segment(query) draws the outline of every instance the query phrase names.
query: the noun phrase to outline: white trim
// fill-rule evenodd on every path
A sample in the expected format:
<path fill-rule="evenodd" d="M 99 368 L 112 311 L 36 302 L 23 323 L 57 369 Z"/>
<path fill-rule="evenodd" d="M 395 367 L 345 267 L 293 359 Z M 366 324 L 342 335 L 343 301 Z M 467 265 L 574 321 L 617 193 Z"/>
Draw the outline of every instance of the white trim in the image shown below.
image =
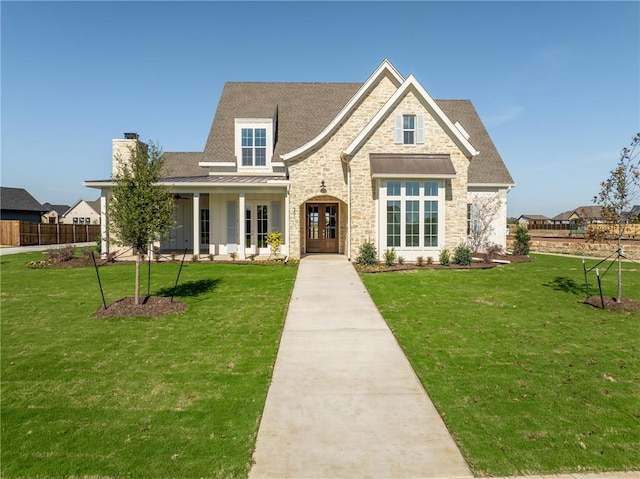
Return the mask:
<path fill-rule="evenodd" d="M 470 135 L 458 121 L 457 120 L 454 124 L 454 125 L 462 134 L 467 140 L 470 138 Z"/>
<path fill-rule="evenodd" d="M 468 141 L 445 114 L 437 104 L 417 81 L 412 74 L 406 80 L 351 143 L 343 152 L 350 158 L 369 136 L 393 110 L 410 90 L 414 91 L 432 115 L 444 128 L 463 151 L 466 156 L 471 157 L 480 154 Z"/>
<path fill-rule="evenodd" d="M 506 188 L 510 189 L 516 186 L 515 183 L 469 183 L 468 182 L 467 187 L 478 187 L 499 188 Z"/>
<path fill-rule="evenodd" d="M 271 172 L 272 168 L 271 161 L 273 156 L 275 132 L 274 122 L 274 118 L 234 118 L 234 151 L 236 159 L 237 170 L 248 172 L 256 171 Z M 265 159 L 265 165 L 242 165 L 242 129 L 250 129 L 254 130 L 263 128 L 266 130 Z M 255 143 L 251 148 L 256 149 Z M 255 164 L 255 157 L 251 159 Z"/>
<path fill-rule="evenodd" d="M 235 162 L 224 162 L 206 161 L 202 161 L 197 164 L 201 167 L 236 167 L 237 163 Z"/>
<path fill-rule="evenodd" d="M 313 148 L 331 134 L 338 126 L 347 115 L 364 96 L 368 94 L 373 85 L 386 73 L 390 74 L 399 86 L 404 82 L 404 79 L 389 61 L 386 58 L 343 108 L 324 130 L 314 138 L 300 147 L 281 156 L 282 162 L 287 162 Z"/>
<path fill-rule="evenodd" d="M 452 179 L 458 177 L 454 174 L 402 174 L 400 177 L 398 173 L 374 173 L 371 178 L 378 179 L 395 179 L 400 178 L 423 179 Z"/>

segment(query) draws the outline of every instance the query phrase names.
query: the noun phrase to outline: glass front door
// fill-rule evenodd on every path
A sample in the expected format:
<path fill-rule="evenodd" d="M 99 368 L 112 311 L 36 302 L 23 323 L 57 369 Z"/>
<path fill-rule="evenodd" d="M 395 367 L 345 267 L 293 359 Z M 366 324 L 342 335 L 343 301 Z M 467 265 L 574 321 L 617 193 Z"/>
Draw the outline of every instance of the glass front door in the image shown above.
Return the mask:
<path fill-rule="evenodd" d="M 267 237 L 269 229 L 269 216 L 268 205 L 264 204 L 253 204 L 245 206 L 245 247 L 248 252 L 260 254 L 268 253 Z"/>
<path fill-rule="evenodd" d="M 338 203 L 308 203 L 306 206 L 306 251 L 309 253 L 339 253 L 338 228 Z"/>

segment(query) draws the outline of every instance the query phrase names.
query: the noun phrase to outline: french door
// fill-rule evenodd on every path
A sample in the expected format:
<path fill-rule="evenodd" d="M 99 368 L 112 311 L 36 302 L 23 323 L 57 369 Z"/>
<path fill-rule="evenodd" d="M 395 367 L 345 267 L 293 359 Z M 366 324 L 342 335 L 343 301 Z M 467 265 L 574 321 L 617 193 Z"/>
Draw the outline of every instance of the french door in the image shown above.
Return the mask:
<path fill-rule="evenodd" d="M 338 227 L 338 203 L 307 203 L 306 208 L 306 249 L 307 253 L 339 253 Z"/>

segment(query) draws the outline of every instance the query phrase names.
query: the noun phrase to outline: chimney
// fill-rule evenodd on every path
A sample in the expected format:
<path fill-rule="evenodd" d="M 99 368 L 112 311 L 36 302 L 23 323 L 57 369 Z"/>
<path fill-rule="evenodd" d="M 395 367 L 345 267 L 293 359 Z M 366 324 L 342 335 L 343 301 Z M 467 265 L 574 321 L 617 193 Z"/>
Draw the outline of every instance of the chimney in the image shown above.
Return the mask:
<path fill-rule="evenodd" d="M 131 149 L 136 147 L 136 143 L 138 142 L 139 135 L 134 132 L 124 132 L 124 139 L 112 139 L 112 177 L 116 176 L 120 171 L 120 166 L 121 162 L 130 160 L 131 154 Z"/>

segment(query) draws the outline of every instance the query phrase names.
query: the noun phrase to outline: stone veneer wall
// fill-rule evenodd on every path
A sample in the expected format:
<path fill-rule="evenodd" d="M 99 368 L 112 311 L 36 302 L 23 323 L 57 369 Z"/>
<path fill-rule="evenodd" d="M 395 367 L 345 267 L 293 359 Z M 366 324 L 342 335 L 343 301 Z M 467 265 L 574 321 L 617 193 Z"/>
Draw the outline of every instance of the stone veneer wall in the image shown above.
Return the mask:
<path fill-rule="evenodd" d="M 343 122 L 332 136 L 315 151 L 300 159 L 289 163 L 288 168 L 290 183 L 290 255 L 295 258 L 304 253 L 305 226 L 304 203 L 322 194 L 322 201 L 340 201 L 340 253 L 344 254 L 346 249 L 348 192 L 347 187 L 347 167 L 341 159 L 341 153 L 382 107 L 393 94 L 397 88 L 389 77 L 384 76 L 372 91 Z M 326 188 L 321 192 L 320 188 L 321 181 L 325 182 Z"/>
<path fill-rule="evenodd" d="M 352 174 L 352 256 L 356 254 L 361 244 L 375 237 L 375 203 L 373 199 L 377 194 L 371 179 L 369 153 L 422 153 L 449 154 L 457 174 L 456 178 L 446 181 L 445 204 L 445 242 L 443 246 L 452 249 L 460 243 L 466 241 L 467 176 L 469 161 L 436 120 L 425 108 L 416 96 L 410 91 L 382 123 L 361 149 L 355 154 L 351 162 Z M 394 144 L 395 113 L 408 114 L 425 114 L 425 144 L 419 145 Z"/>
<path fill-rule="evenodd" d="M 607 257 L 616 251 L 617 247 L 615 243 L 593 243 L 582 240 L 553 240 L 541 238 L 531 238 L 531 252 L 566 254 L 573 255 L 583 256 Z M 635 261 L 640 260 L 640 242 L 636 241 L 625 241 L 623 244 L 623 251 L 627 256 Z M 507 242 L 509 250 L 512 250 L 514 241 L 511 235 Z"/>
<path fill-rule="evenodd" d="M 467 174 L 469 161 L 440 125 L 431 115 L 413 93 L 409 92 L 400 102 L 353 157 L 350 163 L 351 173 L 351 250 L 346 252 L 347 240 L 346 235 L 348 194 L 347 181 L 347 166 L 341 159 L 341 154 L 398 88 L 388 77 L 383 77 L 370 93 L 327 141 L 305 157 L 289 163 L 288 168 L 290 179 L 290 255 L 297 258 L 306 251 L 304 245 L 305 231 L 304 203 L 321 194 L 323 202 L 334 198 L 340 202 L 340 252 L 354 259 L 361 244 L 368 241 L 376 241 L 376 202 L 377 192 L 371 178 L 369 159 L 369 153 L 442 153 L 450 155 L 457 174 L 457 178 L 446 181 L 445 208 L 445 247 L 453 248 L 466 239 Z M 425 114 L 425 145 L 394 145 L 395 111 L 405 114 Z M 325 181 L 326 191 L 319 192 L 321 181 Z"/>

